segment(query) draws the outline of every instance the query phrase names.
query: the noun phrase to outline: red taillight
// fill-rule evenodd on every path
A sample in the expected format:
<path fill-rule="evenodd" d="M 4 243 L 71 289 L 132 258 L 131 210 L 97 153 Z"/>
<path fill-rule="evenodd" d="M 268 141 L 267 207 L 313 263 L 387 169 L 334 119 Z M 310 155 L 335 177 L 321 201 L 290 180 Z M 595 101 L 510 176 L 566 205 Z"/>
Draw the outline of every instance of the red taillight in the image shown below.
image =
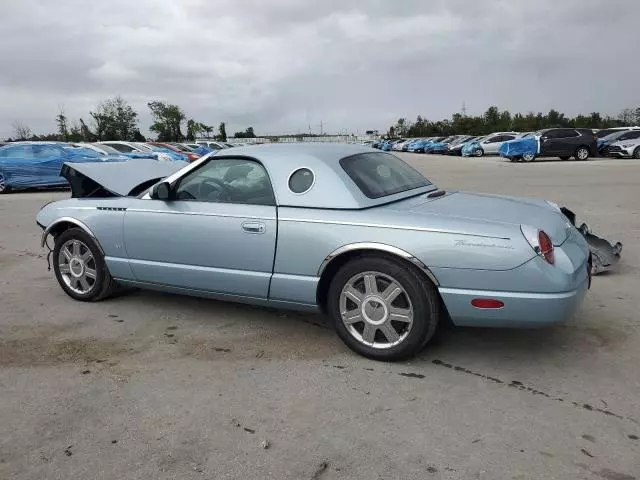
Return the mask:
<path fill-rule="evenodd" d="M 192 161 L 194 161 L 200 158 L 200 155 L 194 154 L 195 153 L 190 153 L 188 154 L 187 154 L 189 159 Z"/>
<path fill-rule="evenodd" d="M 547 262 L 552 265 L 555 263 L 554 248 L 553 244 L 550 238 L 544 231 L 540 230 L 538 234 L 538 241 L 540 249 L 540 253 Z"/>
<path fill-rule="evenodd" d="M 499 309 L 504 307 L 504 302 L 498 300 L 482 298 L 478 298 L 471 301 L 472 306 L 481 309 Z"/>

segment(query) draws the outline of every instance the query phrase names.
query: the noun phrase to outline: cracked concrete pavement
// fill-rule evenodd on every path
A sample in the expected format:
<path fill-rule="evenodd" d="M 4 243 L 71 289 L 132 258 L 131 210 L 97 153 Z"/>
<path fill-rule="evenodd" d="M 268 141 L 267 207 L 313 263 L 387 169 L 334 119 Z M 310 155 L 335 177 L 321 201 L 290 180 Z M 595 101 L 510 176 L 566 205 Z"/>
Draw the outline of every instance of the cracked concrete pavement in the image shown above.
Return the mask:
<path fill-rule="evenodd" d="M 537 331 L 458 329 L 441 332 L 419 357 L 409 362 L 386 364 L 369 361 L 347 350 L 322 317 L 141 291 L 95 304 L 78 303 L 66 297 L 48 272 L 34 216 L 44 201 L 66 197 L 68 192 L 27 192 L 0 196 L 0 479 L 223 479 L 335 479 L 339 478 L 450 479 L 583 479 L 632 480 L 640 477 L 640 193 L 640 162 L 615 160 L 513 164 L 494 158 L 473 159 L 404 154 L 405 158 L 442 188 L 537 196 L 568 206 L 597 233 L 626 245 L 618 272 L 597 277 L 579 313 L 566 324 Z"/>

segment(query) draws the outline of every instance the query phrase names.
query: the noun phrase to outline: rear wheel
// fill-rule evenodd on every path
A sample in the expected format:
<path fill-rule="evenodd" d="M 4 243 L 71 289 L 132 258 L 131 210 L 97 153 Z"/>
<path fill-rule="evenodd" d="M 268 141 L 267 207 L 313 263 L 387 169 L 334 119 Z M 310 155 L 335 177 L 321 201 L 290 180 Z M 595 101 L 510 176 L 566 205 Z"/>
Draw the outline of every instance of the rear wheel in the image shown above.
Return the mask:
<path fill-rule="evenodd" d="M 4 175 L 1 173 L 0 174 L 0 194 L 7 193 L 9 190 L 9 188 L 6 182 Z"/>
<path fill-rule="evenodd" d="M 560 159 L 564 161 L 569 160 L 571 157 L 568 155 L 562 155 L 558 157 L 560 158 Z"/>
<path fill-rule="evenodd" d="M 482 157 L 484 154 L 484 150 L 482 148 L 478 148 L 473 151 L 473 155 L 477 157 Z"/>
<path fill-rule="evenodd" d="M 583 161 L 588 159 L 590 154 L 589 150 L 586 146 L 581 146 L 580 148 L 579 146 L 575 153 L 575 158 L 578 160 Z"/>
<path fill-rule="evenodd" d="M 329 288 L 328 309 L 334 320 L 337 333 L 347 346 L 361 355 L 378 360 L 399 360 L 417 354 L 433 336 L 440 316 L 440 302 L 434 285 L 416 269 L 392 258 L 379 256 L 363 256 L 349 262 L 340 269 L 333 279 Z"/>
<path fill-rule="evenodd" d="M 73 228 L 65 231 L 56 238 L 53 254 L 54 272 L 61 287 L 70 297 L 82 301 L 97 301 L 105 298 L 112 294 L 117 287 L 108 270 L 102 254 L 95 241 L 83 230 L 79 228 Z"/>
<path fill-rule="evenodd" d="M 522 160 L 526 162 L 531 162 L 535 160 L 535 154 L 531 153 L 526 153 L 522 155 Z"/>
<path fill-rule="evenodd" d="M 640 159 L 640 146 L 634 150 L 632 157 L 635 159 Z"/>

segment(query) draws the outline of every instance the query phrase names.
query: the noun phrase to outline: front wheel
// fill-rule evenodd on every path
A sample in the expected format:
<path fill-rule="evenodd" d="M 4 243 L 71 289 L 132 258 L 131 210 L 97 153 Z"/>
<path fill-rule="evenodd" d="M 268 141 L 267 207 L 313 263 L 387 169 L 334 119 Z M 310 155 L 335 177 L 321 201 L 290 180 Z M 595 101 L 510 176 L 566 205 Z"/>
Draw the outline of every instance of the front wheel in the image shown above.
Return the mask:
<path fill-rule="evenodd" d="M 588 159 L 590 154 L 589 150 L 587 147 L 581 146 L 576 150 L 575 154 L 575 158 L 578 160 L 583 161 Z"/>
<path fill-rule="evenodd" d="M 478 148 L 473 151 L 473 155 L 477 157 L 482 157 L 484 154 L 484 150 L 482 148 Z"/>
<path fill-rule="evenodd" d="M 116 284 L 108 270 L 102 254 L 95 241 L 83 230 L 79 228 L 73 228 L 65 231 L 56 238 L 53 252 L 54 272 L 61 287 L 73 299 L 81 301 L 97 301 L 107 297 L 116 289 Z"/>
<path fill-rule="evenodd" d="M 535 154 L 531 153 L 526 153 L 522 155 L 522 160 L 526 162 L 531 162 L 535 160 Z"/>
<path fill-rule="evenodd" d="M 637 147 L 634 151 L 632 157 L 635 159 L 640 159 L 640 147 Z"/>
<path fill-rule="evenodd" d="M 402 262 L 389 257 L 377 256 L 363 256 L 349 262 L 339 270 L 331 282 L 328 298 L 329 311 L 333 318 L 338 335 L 349 348 L 363 356 L 377 360 L 391 361 L 410 357 L 418 353 L 433 336 L 440 316 L 440 305 L 438 295 L 434 285 L 418 271 Z"/>

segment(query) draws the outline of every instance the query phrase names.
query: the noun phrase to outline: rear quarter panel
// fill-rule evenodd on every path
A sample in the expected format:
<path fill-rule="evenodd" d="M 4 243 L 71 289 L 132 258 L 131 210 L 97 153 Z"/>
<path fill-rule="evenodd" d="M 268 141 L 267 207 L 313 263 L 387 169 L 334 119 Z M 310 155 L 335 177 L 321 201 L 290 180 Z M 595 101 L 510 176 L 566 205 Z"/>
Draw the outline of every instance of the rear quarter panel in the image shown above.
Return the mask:
<path fill-rule="evenodd" d="M 515 268 L 530 260 L 535 254 L 519 231 L 506 225 L 486 224 L 471 221 L 455 225 L 442 216 L 433 216 L 427 225 L 424 214 L 420 219 L 394 211 L 379 208 L 359 211 L 341 211 L 288 208 L 278 208 L 279 223 L 272 292 L 276 298 L 285 296 L 285 284 L 306 284 L 304 296 L 315 295 L 315 285 L 318 279 L 320 266 L 329 255 L 339 248 L 353 243 L 372 242 L 399 248 L 416 257 L 433 271 L 440 269 L 448 274 L 442 276 L 446 283 L 470 271 L 507 271 Z M 485 232 L 484 236 L 468 234 L 469 228 Z M 473 284 L 473 288 L 480 288 L 483 282 L 481 274 Z"/>

